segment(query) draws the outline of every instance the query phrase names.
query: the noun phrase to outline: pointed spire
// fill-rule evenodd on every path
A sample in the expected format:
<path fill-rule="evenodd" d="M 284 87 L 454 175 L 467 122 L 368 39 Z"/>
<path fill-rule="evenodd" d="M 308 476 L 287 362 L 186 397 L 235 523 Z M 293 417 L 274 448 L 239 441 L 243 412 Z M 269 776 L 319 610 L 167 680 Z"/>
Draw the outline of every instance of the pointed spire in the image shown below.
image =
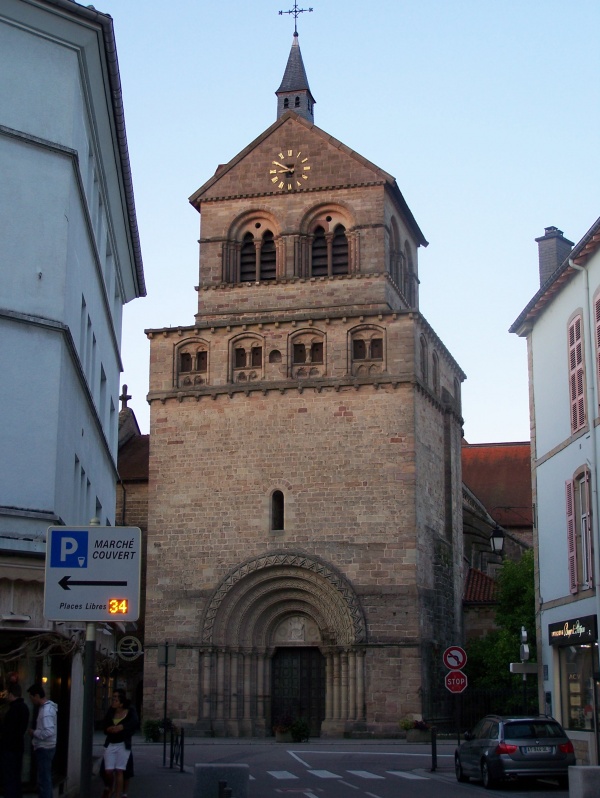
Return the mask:
<path fill-rule="evenodd" d="M 291 49 L 284 75 L 280 86 L 276 93 L 278 99 L 277 104 L 277 119 L 290 109 L 314 124 L 314 115 L 313 110 L 315 101 L 310 90 L 298 40 L 298 34 L 295 29 Z"/>

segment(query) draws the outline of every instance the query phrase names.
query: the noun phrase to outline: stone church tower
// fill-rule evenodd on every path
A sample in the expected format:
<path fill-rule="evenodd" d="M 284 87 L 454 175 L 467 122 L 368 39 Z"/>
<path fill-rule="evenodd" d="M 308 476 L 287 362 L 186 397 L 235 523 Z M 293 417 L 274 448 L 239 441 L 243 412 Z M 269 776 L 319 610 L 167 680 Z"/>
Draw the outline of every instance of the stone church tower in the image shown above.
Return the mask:
<path fill-rule="evenodd" d="M 146 331 L 151 341 L 151 427 L 144 713 L 149 717 L 161 717 L 164 670 L 157 666 L 157 644 L 177 644 L 177 665 L 169 670 L 169 716 L 199 734 L 268 737 L 280 716 L 307 718 L 313 735 L 396 733 L 400 717 L 422 714 L 424 696 L 442 684 L 441 652 L 460 639 L 462 582 L 460 369 L 419 310 L 418 248 L 427 243 L 393 177 L 312 124 L 314 106 L 296 35 L 278 96 L 276 122 L 217 172 L 189 200 L 201 215 L 199 306 L 193 325 Z"/>

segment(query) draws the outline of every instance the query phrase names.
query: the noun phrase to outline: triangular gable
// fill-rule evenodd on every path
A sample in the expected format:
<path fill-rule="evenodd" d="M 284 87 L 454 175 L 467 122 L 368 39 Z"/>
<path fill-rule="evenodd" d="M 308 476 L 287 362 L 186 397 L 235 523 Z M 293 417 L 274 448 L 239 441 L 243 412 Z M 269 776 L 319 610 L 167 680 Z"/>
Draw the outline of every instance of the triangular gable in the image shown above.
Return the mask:
<path fill-rule="evenodd" d="M 217 169 L 216 173 L 189 198 L 190 203 L 200 212 L 202 202 L 239 197 L 280 195 L 285 192 L 273 188 L 270 178 L 270 170 L 279 153 L 288 148 L 307 153 L 311 169 L 306 189 L 301 192 L 359 186 L 384 185 L 392 195 L 402 214 L 413 231 L 419 244 L 426 246 L 426 241 L 392 176 L 316 126 L 310 123 L 292 111 L 288 111 L 230 161 Z"/>

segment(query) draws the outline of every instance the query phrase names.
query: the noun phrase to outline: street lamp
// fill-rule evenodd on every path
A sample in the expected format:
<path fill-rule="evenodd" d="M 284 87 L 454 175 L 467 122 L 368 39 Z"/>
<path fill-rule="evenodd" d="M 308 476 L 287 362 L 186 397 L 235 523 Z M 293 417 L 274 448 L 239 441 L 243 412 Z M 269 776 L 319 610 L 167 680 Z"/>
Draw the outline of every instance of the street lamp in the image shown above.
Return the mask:
<path fill-rule="evenodd" d="M 491 547 L 493 552 L 501 555 L 504 547 L 505 537 L 503 529 L 497 524 L 496 524 L 492 533 L 490 537 L 490 541 Z"/>

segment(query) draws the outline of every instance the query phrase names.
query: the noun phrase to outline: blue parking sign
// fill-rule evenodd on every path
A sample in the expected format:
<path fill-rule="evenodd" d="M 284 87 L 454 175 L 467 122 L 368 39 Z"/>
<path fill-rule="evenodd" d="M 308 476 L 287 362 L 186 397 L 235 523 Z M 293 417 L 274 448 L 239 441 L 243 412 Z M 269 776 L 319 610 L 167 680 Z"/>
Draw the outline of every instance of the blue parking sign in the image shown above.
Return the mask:
<path fill-rule="evenodd" d="M 87 568 L 88 562 L 88 530 L 58 530 L 54 529 L 52 533 L 51 544 L 50 563 L 51 567 L 62 568 Z"/>

